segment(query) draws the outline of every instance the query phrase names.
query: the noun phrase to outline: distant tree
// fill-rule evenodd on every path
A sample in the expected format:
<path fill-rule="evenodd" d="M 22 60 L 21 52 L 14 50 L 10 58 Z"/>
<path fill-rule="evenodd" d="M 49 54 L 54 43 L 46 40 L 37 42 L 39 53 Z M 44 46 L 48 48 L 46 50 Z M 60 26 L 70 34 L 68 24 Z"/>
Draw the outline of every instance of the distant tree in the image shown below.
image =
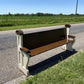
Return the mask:
<path fill-rule="evenodd" d="M 54 14 L 46 13 L 45 12 L 45 16 L 54 16 Z"/>
<path fill-rule="evenodd" d="M 9 12 L 8 15 L 11 16 L 13 15 Z"/>
<path fill-rule="evenodd" d="M 14 16 L 21 16 L 19 15 L 21 14 L 18 13 L 14 14 Z"/>
<path fill-rule="evenodd" d="M 58 15 L 62 16 L 64 14 L 61 13 Z"/>
<path fill-rule="evenodd" d="M 30 13 L 30 16 L 34 16 L 36 15 L 32 13 L 31 15 Z"/>
<path fill-rule="evenodd" d="M 70 14 L 70 16 L 74 16 L 74 14 Z"/>
<path fill-rule="evenodd" d="M 36 13 L 36 16 L 44 16 L 44 14 L 39 12 L 40 13 Z"/>
<path fill-rule="evenodd" d="M 81 15 L 77 13 L 76 15 L 78 16 Z"/>
<path fill-rule="evenodd" d="M 27 16 L 31 15 L 27 13 L 28 14 L 24 14 Z"/>

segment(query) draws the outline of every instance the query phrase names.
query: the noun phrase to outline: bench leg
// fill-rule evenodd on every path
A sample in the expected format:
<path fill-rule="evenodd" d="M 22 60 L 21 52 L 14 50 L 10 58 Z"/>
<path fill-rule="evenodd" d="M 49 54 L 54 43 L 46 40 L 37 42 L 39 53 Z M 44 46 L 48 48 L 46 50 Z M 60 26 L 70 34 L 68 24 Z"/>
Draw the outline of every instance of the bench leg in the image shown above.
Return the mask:
<path fill-rule="evenodd" d="M 74 43 L 74 40 L 73 42 L 67 43 L 66 46 L 66 50 L 73 52 L 74 49 L 72 47 Z"/>
<path fill-rule="evenodd" d="M 66 50 L 66 44 L 64 44 L 63 46 L 62 44 L 62 49 L 65 50 Z"/>
<path fill-rule="evenodd" d="M 72 47 L 74 43 L 74 41 L 69 43 L 68 43 L 62 46 L 63 51 L 64 50 L 67 50 L 72 52 L 74 49 Z"/>
<path fill-rule="evenodd" d="M 30 55 L 29 57 L 29 55 L 21 51 L 19 51 L 18 54 L 18 67 L 27 77 L 29 74 L 28 66 L 29 60 Z"/>

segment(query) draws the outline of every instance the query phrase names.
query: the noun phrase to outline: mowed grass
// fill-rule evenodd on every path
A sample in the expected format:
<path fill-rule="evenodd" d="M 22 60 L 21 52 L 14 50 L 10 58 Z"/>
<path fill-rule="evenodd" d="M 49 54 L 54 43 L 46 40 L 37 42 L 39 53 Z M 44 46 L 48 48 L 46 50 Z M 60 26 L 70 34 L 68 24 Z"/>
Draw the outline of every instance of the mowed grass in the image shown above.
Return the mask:
<path fill-rule="evenodd" d="M 59 16 L 61 15 L 58 15 L 54 16 L 0 16 L 0 31 L 7 30 L 21 29 L 28 28 L 42 27 L 49 26 L 53 26 L 60 25 L 69 24 L 80 23 L 84 23 L 84 16 L 80 15 L 82 16 L 77 16 L 76 18 L 73 16 L 67 15 Z"/>
<path fill-rule="evenodd" d="M 23 82 L 20 84 L 84 84 L 84 51 L 81 51 L 75 54 L 76 55 L 71 56 L 65 60 L 61 62 L 60 62 L 54 66 L 47 69 L 48 70 L 43 71 L 40 73 L 32 77 L 29 77 Z"/>

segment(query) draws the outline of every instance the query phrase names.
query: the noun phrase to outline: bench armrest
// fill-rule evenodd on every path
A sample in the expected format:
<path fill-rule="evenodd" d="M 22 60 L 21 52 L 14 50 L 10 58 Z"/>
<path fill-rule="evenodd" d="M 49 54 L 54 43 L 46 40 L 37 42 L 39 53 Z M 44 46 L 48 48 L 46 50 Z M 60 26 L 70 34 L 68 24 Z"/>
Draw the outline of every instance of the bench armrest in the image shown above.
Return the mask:
<path fill-rule="evenodd" d="M 20 48 L 20 50 L 25 52 L 26 53 L 31 53 L 30 50 L 24 47 L 22 48 Z"/>
<path fill-rule="evenodd" d="M 70 38 L 76 39 L 75 38 L 75 36 L 69 35 L 67 36 Z"/>
<path fill-rule="evenodd" d="M 72 41 L 75 42 L 75 36 L 69 35 L 68 34 L 68 39 L 74 40 Z"/>

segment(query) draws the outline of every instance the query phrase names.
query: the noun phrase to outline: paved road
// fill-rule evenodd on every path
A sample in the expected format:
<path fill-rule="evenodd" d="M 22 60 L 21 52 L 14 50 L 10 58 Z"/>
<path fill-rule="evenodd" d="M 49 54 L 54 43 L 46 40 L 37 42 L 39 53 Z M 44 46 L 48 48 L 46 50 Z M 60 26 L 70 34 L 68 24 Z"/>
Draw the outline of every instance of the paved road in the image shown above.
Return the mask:
<path fill-rule="evenodd" d="M 0 34 L 0 84 L 4 84 L 3 83 L 8 81 L 14 79 L 23 75 L 17 68 L 17 62 L 16 47 L 16 35 L 14 30 L 12 31 L 1 31 Z M 80 33 L 84 32 L 84 24 L 79 24 L 75 25 L 72 25 L 71 30 L 71 34 L 75 35 Z M 30 29 L 26 29 L 23 31 L 27 32 L 31 32 L 42 31 L 47 29 L 56 28 L 55 26 L 53 27 L 40 28 Z M 62 26 L 57 26 L 57 28 L 64 27 Z M 39 61 L 40 57 L 38 60 L 35 61 Z"/>

